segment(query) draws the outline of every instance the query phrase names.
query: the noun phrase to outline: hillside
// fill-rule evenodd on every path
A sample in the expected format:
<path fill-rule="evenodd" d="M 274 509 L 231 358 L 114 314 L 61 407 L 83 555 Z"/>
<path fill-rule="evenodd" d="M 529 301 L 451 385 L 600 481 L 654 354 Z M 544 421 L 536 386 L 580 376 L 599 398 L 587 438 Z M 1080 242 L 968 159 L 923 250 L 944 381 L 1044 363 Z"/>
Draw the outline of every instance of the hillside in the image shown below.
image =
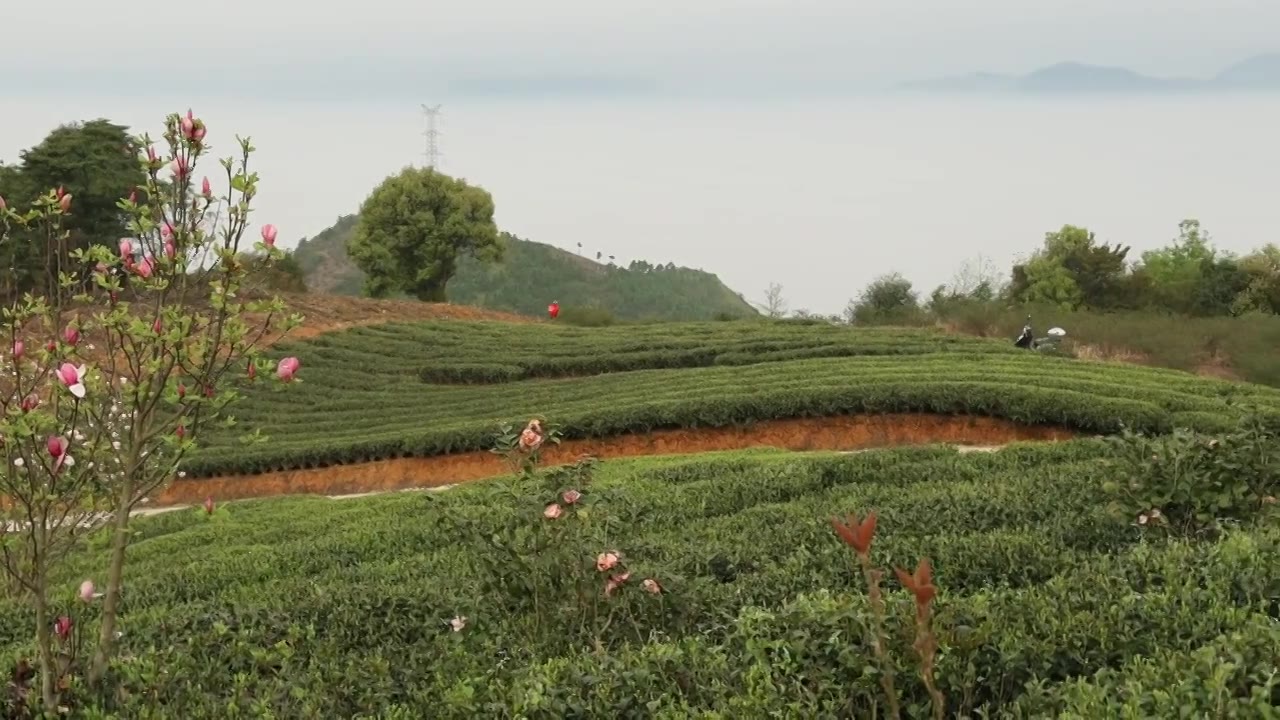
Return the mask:
<path fill-rule="evenodd" d="M 1200 79 L 1155 77 L 1142 74 L 1127 68 L 1094 65 L 1076 62 L 1062 62 L 1021 75 L 982 72 L 910 82 L 901 85 L 899 89 L 918 92 L 970 93 L 1055 94 L 1095 93 L 1122 94 L 1239 91 L 1280 92 L 1280 53 L 1254 56 L 1233 64 L 1210 78 Z"/>
<path fill-rule="evenodd" d="M 61 716 L 103 718 L 349 717 L 412 718 L 757 718 L 930 717 L 1025 718 L 1272 717 L 1280 695 L 1274 678 L 1280 631 L 1275 621 L 1279 449 L 1273 427 L 1280 391 L 1166 370 L 1074 360 L 1014 350 L 1005 342 L 901 328 L 848 328 L 819 323 L 750 321 L 583 328 L 550 323 L 436 321 L 356 327 L 275 348 L 302 358 L 301 385 L 252 388 L 236 416 L 272 436 L 263 445 L 216 444 L 174 481 L 199 507 L 131 520 L 118 655 L 101 690 L 71 675 Z M 107 544 L 96 535 L 51 577 L 58 632 L 83 652 L 100 630 L 101 598 L 74 595 L 82 582 L 107 576 Z M 13 594 L 0 592 L 0 669 L 16 699 L 33 683 L 29 667 L 37 611 Z M 520 425 L 537 413 L 565 438 L 535 457 L 491 454 L 502 420 Z M 481 480 L 446 490 L 339 499 L 305 497 L 234 500 L 232 481 L 273 494 L 326 491 L 321 475 L 358 491 Z M 972 453 L 940 445 L 848 450 L 936 442 L 985 445 Z M 30 717 L 16 700 L 0 716 Z M 894 684 L 878 682 L 881 667 L 893 670 Z M 1115 435 L 1123 428 L 1149 431 L 1152 436 Z"/>
<path fill-rule="evenodd" d="M 487 267 L 469 258 L 460 263 L 457 276 L 448 284 L 449 302 L 530 315 L 541 315 L 550 301 L 559 300 L 567 315 L 588 308 L 602 308 L 618 320 L 706 320 L 722 317 L 750 317 L 758 313 L 747 301 L 724 285 L 714 274 L 698 270 L 636 262 L 629 268 L 602 264 L 549 245 L 525 240 L 504 233 L 508 255 L 502 264 Z M 313 292 L 347 295 L 361 295 L 364 274 L 349 260 L 345 248 L 359 218 L 355 215 L 340 217 L 335 225 L 300 243 L 295 256 L 304 271 L 308 288 Z"/>
<path fill-rule="evenodd" d="M 540 323 L 520 325 L 452 321 L 392 324 L 352 329 L 279 346 L 271 352 L 303 359 L 307 389 L 299 392 L 251 391 L 236 413 L 241 427 L 262 427 L 272 442 L 245 448 L 218 436 L 183 465 L 189 477 L 243 476 L 250 486 L 254 473 L 284 473 L 301 483 L 297 470 L 344 482 L 356 479 L 346 465 L 486 451 L 499 421 L 519 422 L 541 413 L 563 425 L 567 438 L 608 438 L 665 429 L 741 426 L 760 421 L 860 413 L 963 413 L 1098 432 L 1115 431 L 1121 422 L 1132 428 L 1164 430 L 1176 425 L 1217 430 L 1237 412 L 1223 403 L 1222 393 L 1280 408 L 1280 391 L 1260 386 L 1237 385 L 1170 370 L 1053 358 L 1018 350 L 1007 342 L 921 329 L 836 327 L 831 325 L 760 321 L 687 323 L 594 329 Z M 404 477 L 425 480 L 458 470 L 449 464 L 406 470 Z M 392 481 L 390 467 L 373 466 L 379 484 Z"/>

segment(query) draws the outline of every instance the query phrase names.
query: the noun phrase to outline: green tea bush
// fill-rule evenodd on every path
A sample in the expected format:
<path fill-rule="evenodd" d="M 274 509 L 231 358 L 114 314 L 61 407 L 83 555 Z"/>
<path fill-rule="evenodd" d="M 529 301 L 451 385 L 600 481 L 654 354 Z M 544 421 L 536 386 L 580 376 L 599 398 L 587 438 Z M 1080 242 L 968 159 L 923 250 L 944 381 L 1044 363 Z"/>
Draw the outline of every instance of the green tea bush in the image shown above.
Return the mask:
<path fill-rule="evenodd" d="M 1172 371 L 1072 361 L 1024 354 L 975 354 L 964 352 L 834 357 L 725 366 L 604 372 L 596 375 L 488 384 L 480 377 L 453 376 L 471 385 L 442 385 L 417 382 L 420 361 L 411 358 L 418 345 L 401 345 L 392 331 L 364 329 L 362 350 L 332 348 L 346 333 L 318 337 L 308 351 L 308 382 L 327 388 L 326 393 L 253 394 L 239 407 L 240 426 L 265 428 L 272 442 L 248 448 L 238 446 L 231 435 L 210 438 L 210 446 L 183 463 L 188 476 L 265 472 L 487 449 L 493 423 L 548 412 L 557 416 L 565 438 L 605 437 L 663 429 L 742 426 L 766 420 L 866 413 L 930 413 L 992 416 L 1020 423 L 1064 426 L 1090 433 L 1115 433 L 1123 428 L 1163 434 L 1179 426 L 1212 433 L 1233 424 L 1243 402 L 1280 413 L 1280 390 L 1242 385 L 1229 404 L 1223 383 Z M 583 341 L 580 357 L 546 357 L 558 367 L 608 360 Z M 520 364 L 492 358 L 478 366 L 481 373 L 511 375 Z M 482 335 L 501 345 L 501 335 Z"/>
<path fill-rule="evenodd" d="M 1179 430 L 1170 435 L 1151 437 L 1132 432 L 1111 439 L 1112 452 L 1108 467 L 1110 476 L 1102 486 L 1117 513 L 1150 530 L 1160 530 L 1183 535 L 1218 530 L 1223 521 L 1242 521 L 1272 509 L 1280 492 L 1280 436 L 1273 416 L 1252 412 L 1240 418 L 1232 431 L 1215 435 Z"/>
<path fill-rule="evenodd" d="M 199 510 L 137 520 L 118 658 L 109 668 L 109 694 L 74 685 L 66 699 L 84 717 L 168 718 L 179 707 L 184 718 L 260 717 L 860 717 L 889 714 L 884 679 L 891 674 L 902 717 L 927 717 L 941 696 L 945 717 L 1105 717 L 1126 713 L 1199 717 L 1220 712 L 1259 717 L 1277 691 L 1267 664 L 1279 654 L 1280 578 L 1273 572 L 1280 532 L 1265 514 L 1246 516 L 1215 535 L 1165 536 L 1113 515 L 1097 488 L 1115 462 L 1109 441 L 1089 439 L 968 454 L 939 446 L 854 453 L 748 452 L 598 463 L 590 458 L 551 471 L 538 467 L 535 443 L 512 429 L 488 439 L 514 470 L 507 478 L 436 493 L 406 493 L 344 501 L 298 498 L 218 504 L 212 516 Z M 834 535 L 828 519 L 850 511 L 878 519 L 866 560 L 878 570 L 883 619 L 875 613 L 853 552 Z M 10 674 L 29 653 L 29 608 L 0 599 L 0 673 Z M 68 588 L 106 563 L 105 548 L 96 547 L 66 568 Z M 932 588 L 924 623 L 915 590 Z M 931 560 L 927 583 L 914 571 L 924 556 Z M 91 633 L 96 621 L 90 612 L 78 621 Z M 541 422 L 535 432 L 546 442 L 553 431 Z M 932 693 L 922 670 L 930 652 Z"/>

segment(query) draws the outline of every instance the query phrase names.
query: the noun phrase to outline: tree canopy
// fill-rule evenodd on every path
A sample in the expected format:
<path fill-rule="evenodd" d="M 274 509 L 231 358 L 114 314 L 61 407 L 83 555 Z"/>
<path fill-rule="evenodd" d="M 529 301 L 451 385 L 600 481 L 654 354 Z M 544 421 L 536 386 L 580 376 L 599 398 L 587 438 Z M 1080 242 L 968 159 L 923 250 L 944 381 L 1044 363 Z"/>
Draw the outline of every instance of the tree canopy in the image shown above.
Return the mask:
<path fill-rule="evenodd" d="M 406 168 L 397 175 L 389 177 L 371 193 L 361 206 L 359 222 L 347 248 L 349 256 L 366 275 L 365 292 L 372 297 L 386 297 L 402 291 L 423 301 L 440 302 L 446 301 L 446 286 L 457 270 L 459 258 L 469 256 L 488 262 L 501 260 L 504 248 L 493 219 L 495 202 L 486 190 L 430 169 Z"/>
<path fill-rule="evenodd" d="M 876 278 L 864 289 L 856 301 L 851 301 L 845 310 L 844 317 L 848 323 L 857 324 L 900 321 L 908 319 L 920 311 L 919 300 L 911 282 L 899 273 L 893 272 Z"/>
<path fill-rule="evenodd" d="M 94 244 L 112 245 L 128 232 L 126 216 L 117 205 L 119 199 L 146 186 L 147 179 L 138 160 L 138 147 L 128 128 L 104 119 L 68 124 L 55 128 L 37 145 L 20 153 L 20 164 L 0 167 L 0 194 L 11 208 L 26 210 L 41 192 L 60 187 L 73 197 L 74 212 L 65 226 L 71 233 L 68 250 L 84 249 Z M 16 233 L 0 252 L 0 263 L 14 268 L 18 290 L 32 290 L 45 277 L 44 268 L 49 262 L 43 243 L 21 233 Z"/>

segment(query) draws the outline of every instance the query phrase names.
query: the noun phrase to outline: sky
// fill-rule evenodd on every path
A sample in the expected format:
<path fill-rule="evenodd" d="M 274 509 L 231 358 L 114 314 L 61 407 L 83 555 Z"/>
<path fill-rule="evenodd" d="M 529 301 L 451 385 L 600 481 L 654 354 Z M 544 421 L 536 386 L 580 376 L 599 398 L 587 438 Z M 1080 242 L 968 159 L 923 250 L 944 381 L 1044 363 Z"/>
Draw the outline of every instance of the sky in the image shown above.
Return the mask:
<path fill-rule="evenodd" d="M 980 254 L 1001 266 L 1038 246 L 1045 232 L 1067 223 L 1088 225 L 1104 240 L 1133 244 L 1135 252 L 1168 243 L 1182 217 L 1200 217 L 1222 247 L 1242 252 L 1274 238 L 1274 167 L 1280 164 L 1280 99 L 1191 98 L 980 102 L 877 98 L 861 95 L 905 81 L 978 71 L 1021 73 L 1062 61 L 1124 66 L 1150 75 L 1205 77 L 1254 54 L 1280 51 L 1280 0 L 651 0 L 643 5 L 571 0 L 362 1 L 341 6 L 281 0 L 226 0 L 206 6 L 139 0 L 123 5 L 91 0 L 65 0 L 56 6 L 9 2 L 0 14 L 5 33 L 0 55 L 0 161 L 13 162 L 58 124 L 104 117 L 155 136 L 164 114 L 193 108 L 208 121 L 219 158 L 233 147 L 233 134 L 251 135 L 263 184 L 255 220 L 277 224 L 286 248 L 356 210 L 372 188 L 405 165 L 422 163 L 422 103 L 444 103 L 441 169 L 491 191 L 500 229 L 561 247 L 708 269 L 755 301 L 771 281 L 783 283 L 792 306 L 833 313 L 881 272 L 903 271 L 924 293 Z"/>
<path fill-rule="evenodd" d="M 207 6 L 138 0 L 123 5 L 95 0 L 64 0 L 56 5 L 8 2 L 3 12 L 4 26 L 42 28 L 35 32 L 6 32 L 0 51 L 5 96 L 59 95 L 66 92 L 143 96 L 170 93 L 176 83 L 198 81 L 209 92 L 252 98 L 391 98 L 429 93 L 442 97 L 517 94 L 829 94 L 874 89 L 904 81 L 977 70 L 1023 72 L 1064 60 L 1121 65 L 1152 74 L 1206 76 L 1248 55 L 1277 50 L 1280 3 L 1273 0 L 736 0 L 651 0 L 642 4 L 584 0 L 470 0 L 446 3 L 417 0 L 369 0 L 340 4 L 279 0 L 224 0 Z M 177 7 L 197 9 L 188 19 L 175 12 Z M 48 52 L 53 37 L 59 51 Z"/>

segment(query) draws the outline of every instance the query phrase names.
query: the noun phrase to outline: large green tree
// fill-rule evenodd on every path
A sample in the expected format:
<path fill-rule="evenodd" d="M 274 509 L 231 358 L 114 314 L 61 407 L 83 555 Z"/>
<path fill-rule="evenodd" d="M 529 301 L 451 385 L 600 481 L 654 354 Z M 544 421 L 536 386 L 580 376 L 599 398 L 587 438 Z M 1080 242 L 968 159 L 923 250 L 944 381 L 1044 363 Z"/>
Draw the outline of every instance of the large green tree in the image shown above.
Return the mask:
<path fill-rule="evenodd" d="M 1212 290 L 1205 285 L 1221 278 L 1225 269 L 1220 262 L 1223 258 L 1213 246 L 1209 235 L 1196 219 L 1185 219 L 1179 225 L 1179 235 L 1170 245 L 1142 253 L 1141 271 L 1150 279 L 1152 305 L 1182 313 L 1208 312 L 1207 305 L 1221 304 L 1206 301 Z"/>
<path fill-rule="evenodd" d="M 1248 287 L 1235 299 L 1232 310 L 1236 314 L 1252 311 L 1274 313 L 1280 313 L 1280 248 L 1273 244 L 1268 244 L 1262 248 L 1240 259 L 1239 266 L 1249 277 Z"/>
<path fill-rule="evenodd" d="M 1094 233 L 1082 227 L 1064 225 L 1059 231 L 1046 233 L 1043 245 L 1028 262 L 1014 266 L 1007 291 L 1012 299 L 1021 302 L 1050 303 L 1069 309 L 1088 307 L 1096 309 L 1109 309 L 1131 305 L 1134 301 L 1127 265 L 1128 247 L 1097 243 Z"/>
<path fill-rule="evenodd" d="M 383 297 L 402 292 L 428 302 L 446 301 L 446 285 L 455 274 L 460 257 L 468 255 L 487 261 L 501 261 L 504 248 L 493 219 L 495 202 L 486 190 L 430 169 L 406 168 L 397 175 L 389 177 L 370 194 L 360 208 L 360 221 L 347 248 L 349 256 L 366 275 L 365 293 L 372 297 Z"/>
<path fill-rule="evenodd" d="M 0 168 L 0 193 L 10 207 L 21 210 L 28 208 L 41 192 L 60 187 L 71 196 L 74 211 L 64 226 L 70 233 L 67 251 L 87 248 L 94 244 L 113 245 L 119 238 L 127 235 L 127 217 L 117 204 L 121 198 L 145 186 L 147 179 L 137 160 L 139 150 L 127 127 L 101 119 L 68 124 L 55 128 L 37 145 L 20 153 L 20 164 Z M 47 276 L 46 267 L 52 262 L 44 242 L 20 232 L 14 234 L 0 251 L 0 262 L 16 276 L 8 280 L 22 290 L 38 289 Z"/>

